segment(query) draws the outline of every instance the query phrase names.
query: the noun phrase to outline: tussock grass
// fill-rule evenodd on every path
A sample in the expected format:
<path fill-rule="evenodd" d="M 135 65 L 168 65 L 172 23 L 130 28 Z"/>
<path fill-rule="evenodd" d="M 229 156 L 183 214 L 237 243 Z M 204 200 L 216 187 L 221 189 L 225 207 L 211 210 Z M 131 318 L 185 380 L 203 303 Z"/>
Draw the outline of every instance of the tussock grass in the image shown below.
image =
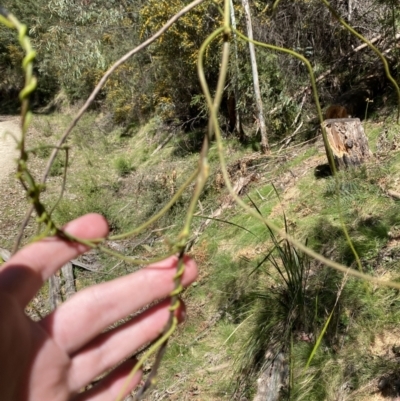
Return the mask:
<path fill-rule="evenodd" d="M 121 177 L 127 176 L 134 168 L 128 160 L 122 156 L 120 156 L 115 159 L 114 164 L 116 170 L 118 175 Z"/>
<path fill-rule="evenodd" d="M 354 279 L 348 279 L 338 300 L 338 290 L 342 283 L 342 275 L 312 260 L 304 260 L 303 267 L 295 263 L 288 269 L 288 255 L 299 262 L 303 256 L 271 234 L 265 226 L 232 205 L 220 217 L 221 221 L 213 221 L 190 252 L 199 261 L 200 275 L 198 282 L 184 293 L 184 299 L 188 307 L 188 319 L 172 341 L 161 368 L 158 388 L 147 400 L 156 399 L 157 391 L 176 392 L 183 401 L 197 395 L 200 400 L 234 400 L 240 394 L 250 399 L 254 395 L 257 375 L 265 366 L 265 351 L 272 346 L 284 351 L 290 368 L 290 376 L 284 384 L 282 398 L 292 400 L 336 400 L 344 397 L 365 401 L 380 378 L 396 374 L 397 368 L 390 353 L 392 342 L 387 343 L 386 352 L 377 357 L 373 350 L 377 338 L 386 337 L 400 324 L 398 291 L 374 287 Z M 377 162 L 373 160 L 364 168 L 339 173 L 339 187 L 331 178 L 315 179 L 313 168 L 321 158 L 317 144 L 285 152 L 285 157 L 261 161 L 250 171 L 259 172 L 261 178 L 245 189 L 262 215 L 270 218 L 284 229 L 286 216 L 286 229 L 314 249 L 328 257 L 354 267 L 354 257 L 343 235 L 338 206 L 366 273 L 400 280 L 400 245 L 393 239 L 400 228 L 400 203 L 386 196 L 385 189 L 394 187 L 400 175 L 400 157 L 393 150 Z M 99 212 L 108 218 L 113 233 L 118 233 L 138 225 L 163 206 L 196 165 L 199 133 L 177 134 L 160 150 L 152 154 L 167 133 L 159 119 L 152 120 L 144 127 L 130 127 L 124 130 L 109 123 L 107 117 L 90 113 L 83 118 L 70 140 L 70 162 L 64 197 L 54 215 L 60 224 L 87 212 Z M 123 247 L 126 254 L 149 259 L 168 247 L 168 238 L 176 235 L 189 198 L 190 189 L 169 213 L 142 235 L 115 245 Z M 36 116 L 35 128 L 40 133 L 32 147 L 41 148 L 36 154 L 38 165 L 43 166 L 43 144 L 54 143 L 70 120 L 69 116 Z M 78 289 L 131 272 L 136 268 L 108 257 L 96 255 L 103 270 L 95 274 L 81 270 L 75 271 Z M 218 170 L 217 152 L 213 143 L 210 152 L 211 177 L 200 200 L 199 211 L 203 215 L 211 214 L 226 198 L 226 189 L 217 187 L 214 180 Z M 224 143 L 231 164 L 252 151 L 227 138 Z M 62 176 L 53 175 L 44 194 L 49 205 L 54 203 L 60 191 Z M 305 367 L 319 335 L 332 310 L 332 318 L 308 369 Z M 368 123 L 366 130 L 374 151 L 382 128 Z M 298 285 L 290 286 L 291 271 L 308 273 L 292 277 Z M 193 228 L 201 227 L 203 219 L 195 218 Z M 176 171 L 176 182 L 172 182 L 172 171 Z M 278 189 L 279 200 L 271 183 Z"/>
<path fill-rule="evenodd" d="M 248 369 L 253 370 L 253 379 L 235 364 L 235 372 L 242 372 L 244 380 L 237 388 L 232 383 L 230 392 L 223 397 L 210 396 L 203 399 L 234 399 L 232 387 L 250 399 L 253 394 L 257 372 L 263 366 L 265 349 L 278 343 L 271 340 L 271 332 L 284 333 L 280 346 L 287 351 L 293 381 L 282 390 L 282 396 L 292 400 L 336 400 L 342 396 L 367 401 L 371 393 L 365 389 L 369 382 L 375 391 L 380 376 L 393 374 L 394 368 L 392 358 L 377 359 L 370 350 L 376 337 L 399 324 L 398 304 L 399 296 L 397 291 L 389 289 L 378 289 L 354 279 L 348 280 L 335 307 L 339 289 L 343 278 L 341 274 L 311 261 L 310 272 L 302 304 L 307 306 L 308 312 L 304 325 L 295 325 L 285 331 L 288 313 L 279 300 L 282 295 L 282 284 L 276 284 L 280 274 L 271 276 L 271 267 L 265 271 L 251 274 L 257 262 L 273 245 L 265 227 L 242 214 L 237 215 L 231 210 L 226 215 L 228 220 L 242 226 L 247 230 L 217 222 L 212 223 L 204 236 L 209 239 L 208 246 L 214 270 L 207 281 L 207 287 L 219 294 L 218 310 L 225 312 L 226 319 L 221 319 L 220 327 L 229 318 L 233 325 L 230 339 L 240 343 L 235 360 L 240 355 L 246 359 Z M 398 203 L 386 197 L 379 184 L 387 174 L 387 167 L 371 164 L 365 169 L 341 173 L 339 189 L 340 202 L 343 218 L 362 260 L 366 272 L 378 275 L 386 265 L 392 279 L 398 276 L 400 267 L 396 262 L 382 262 L 380 254 L 389 240 L 388 231 L 397 225 L 399 213 Z M 344 238 L 339 218 L 338 206 L 336 201 L 337 189 L 330 179 L 316 180 L 311 171 L 300 179 L 296 185 L 299 190 L 297 198 L 288 203 L 283 199 L 288 223 L 299 237 L 308 240 L 313 248 L 334 259 L 353 265 L 354 257 Z M 275 197 L 270 199 L 271 186 L 263 185 L 251 194 L 252 199 L 257 199 L 263 214 L 270 215 L 278 201 Z M 321 344 L 309 368 L 305 368 L 315 342 L 331 311 L 333 315 Z M 237 383 L 238 375 L 234 373 L 231 381 Z M 216 341 L 213 333 L 206 341 Z M 227 349 L 220 351 L 228 359 Z M 259 199 L 259 193 L 268 200 Z M 223 379 L 217 375 L 217 380 L 222 383 Z M 196 353 L 193 364 L 199 359 Z M 199 290 L 195 287 L 194 298 Z"/>

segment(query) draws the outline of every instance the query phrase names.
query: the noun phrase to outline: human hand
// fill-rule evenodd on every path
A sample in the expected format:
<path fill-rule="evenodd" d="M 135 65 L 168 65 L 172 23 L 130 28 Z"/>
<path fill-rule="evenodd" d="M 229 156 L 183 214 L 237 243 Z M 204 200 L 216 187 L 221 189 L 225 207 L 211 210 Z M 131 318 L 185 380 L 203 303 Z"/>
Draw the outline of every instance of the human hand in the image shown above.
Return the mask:
<path fill-rule="evenodd" d="M 39 322 L 34 322 L 25 314 L 24 309 L 46 280 L 68 261 L 88 250 L 85 246 L 53 237 L 28 245 L 12 257 L 0 270 L 0 401 L 112 401 L 116 399 L 136 360 L 129 359 L 110 372 L 91 389 L 84 392 L 80 391 L 95 379 L 134 353 L 138 348 L 158 337 L 169 318 L 168 300 L 153 306 L 123 325 L 106 332 L 103 331 L 112 324 L 138 311 L 157 300 L 165 298 L 173 289 L 173 277 L 176 271 L 177 257 L 172 257 L 147 267 L 132 274 L 82 290 Z M 109 231 L 106 221 L 100 215 L 90 214 L 73 221 L 66 226 L 64 230 L 77 237 L 88 239 L 105 237 Z M 183 284 L 188 285 L 196 279 L 197 271 L 194 261 L 188 258 L 185 261 L 186 268 L 183 277 Z M 127 393 L 139 383 L 141 376 L 139 371 L 127 387 Z"/>

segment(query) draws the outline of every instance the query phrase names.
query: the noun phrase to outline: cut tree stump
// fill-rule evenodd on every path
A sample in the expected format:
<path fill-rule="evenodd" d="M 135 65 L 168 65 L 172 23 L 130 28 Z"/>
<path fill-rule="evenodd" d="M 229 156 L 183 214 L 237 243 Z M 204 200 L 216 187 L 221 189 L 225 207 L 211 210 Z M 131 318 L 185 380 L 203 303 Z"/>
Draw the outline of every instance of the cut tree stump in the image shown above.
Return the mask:
<path fill-rule="evenodd" d="M 341 119 L 327 119 L 322 124 L 322 128 L 326 130 L 328 141 L 331 148 L 337 169 L 341 169 L 358 166 L 366 161 L 372 154 L 370 150 L 369 151 L 368 141 L 359 118 L 343 118 Z"/>

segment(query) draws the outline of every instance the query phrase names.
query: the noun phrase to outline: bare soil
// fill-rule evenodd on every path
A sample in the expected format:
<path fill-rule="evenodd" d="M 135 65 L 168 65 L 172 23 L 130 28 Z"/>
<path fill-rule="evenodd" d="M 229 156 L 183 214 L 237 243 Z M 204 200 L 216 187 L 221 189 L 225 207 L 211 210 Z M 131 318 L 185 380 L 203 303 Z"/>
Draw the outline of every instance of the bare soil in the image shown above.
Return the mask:
<path fill-rule="evenodd" d="M 0 186 L 1 190 L 0 229 L 0 247 L 11 250 L 16 234 L 19 232 L 21 223 L 29 205 L 26 200 L 26 196 L 24 190 L 15 178 L 16 166 L 16 161 L 18 157 L 18 152 L 16 142 L 21 138 L 20 120 L 19 116 L 0 116 Z M 27 239 L 28 235 L 24 235 L 23 242 Z"/>
<path fill-rule="evenodd" d="M 9 176 L 15 169 L 15 160 L 18 154 L 16 147 L 16 140 L 20 139 L 21 134 L 21 130 L 19 124 L 19 117 L 12 117 L 4 122 L 0 116 L 0 185 L 1 185 L 8 180 Z"/>

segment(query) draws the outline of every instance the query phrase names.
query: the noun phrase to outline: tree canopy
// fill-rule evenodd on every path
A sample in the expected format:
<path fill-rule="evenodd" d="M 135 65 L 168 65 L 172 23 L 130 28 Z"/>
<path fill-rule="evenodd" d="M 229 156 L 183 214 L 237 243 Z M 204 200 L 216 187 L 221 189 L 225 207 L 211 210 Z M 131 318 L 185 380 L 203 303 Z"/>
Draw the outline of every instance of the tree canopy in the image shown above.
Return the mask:
<path fill-rule="evenodd" d="M 39 88 L 35 100 L 35 107 L 45 106 L 61 91 L 73 102 L 85 99 L 105 72 L 114 61 L 158 30 L 170 17 L 187 4 L 185 0 L 175 0 L 167 2 L 126 0 L 122 2 L 98 0 L 67 1 L 63 0 L 37 1 L 34 6 L 21 0 L 4 0 L 4 6 L 26 23 L 38 54 L 35 70 L 39 78 Z M 155 43 L 120 67 L 112 76 L 95 104 L 111 113 L 115 122 L 125 124 L 143 122 L 156 113 L 166 122 L 206 125 L 205 103 L 197 77 L 196 62 L 201 43 L 220 23 L 222 16 L 219 3 L 205 1 L 179 20 Z M 324 74 L 319 83 L 320 96 L 324 105 L 340 101 L 348 102 L 347 97 L 357 98 L 357 115 L 363 115 L 367 98 L 373 98 L 381 93 L 386 83 L 380 62 L 369 50 L 355 51 L 361 43 L 338 23 L 334 16 L 320 0 L 298 0 L 293 2 L 280 1 L 275 11 L 272 1 L 250 3 L 253 21 L 254 39 L 295 50 L 309 59 L 317 76 Z M 287 134 L 300 111 L 309 117 L 314 114 L 311 95 L 302 102 L 301 90 L 309 84 L 308 73 L 300 61 L 285 55 L 257 48 L 257 55 L 261 95 L 267 117 L 268 130 L 278 137 Z M 393 71 L 397 72 L 399 56 L 394 44 L 397 33 L 398 8 L 393 0 L 353 0 L 348 2 L 333 1 L 332 5 L 341 16 L 367 38 L 375 40 L 381 49 L 385 50 Z M 255 108 L 250 61 L 247 44 L 239 40 L 237 44 L 237 63 L 231 62 L 226 94 L 222 107 L 221 118 L 229 118 L 228 99 L 235 86 L 237 97 L 234 107 L 241 113 L 244 122 L 255 131 Z M 6 28 L 0 27 L 0 71 L 3 78 L 0 84 L 1 103 L 4 110 L 18 108 L 17 95 L 22 84 L 20 67 L 22 53 L 15 39 Z M 214 41 L 207 51 L 205 62 L 206 76 L 211 88 L 215 87 L 219 68 L 219 43 Z M 246 33 L 244 14 L 241 4 L 236 0 L 234 8 L 238 29 Z"/>

